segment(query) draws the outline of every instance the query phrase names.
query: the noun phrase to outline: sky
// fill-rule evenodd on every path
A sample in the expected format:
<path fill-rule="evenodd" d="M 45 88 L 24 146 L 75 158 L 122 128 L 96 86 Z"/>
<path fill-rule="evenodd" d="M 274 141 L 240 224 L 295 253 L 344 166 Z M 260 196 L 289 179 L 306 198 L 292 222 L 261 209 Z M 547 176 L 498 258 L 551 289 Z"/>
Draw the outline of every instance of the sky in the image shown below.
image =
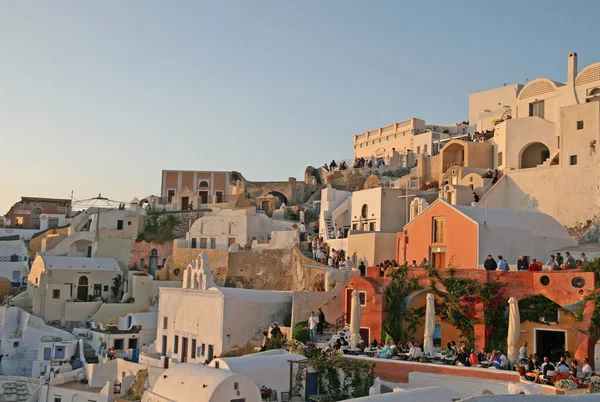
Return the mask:
<path fill-rule="evenodd" d="M 600 1 L 578 1 L 576 10 L 570 2 L 545 0 L 467 1 L 239 0 L 199 1 L 108 0 L 100 1 L 0 1 L 0 216 L 23 196 L 53 197 L 83 199 L 98 195 L 125 202 L 160 192 L 161 170 L 237 170 L 250 180 L 287 180 L 290 176 L 302 180 L 305 167 L 352 156 L 353 135 L 412 117 L 424 118 L 428 124 L 448 125 L 468 119 L 468 94 L 540 77 L 566 82 L 568 52 L 577 51 L 580 69 L 600 59 L 597 37 L 594 33 Z"/>

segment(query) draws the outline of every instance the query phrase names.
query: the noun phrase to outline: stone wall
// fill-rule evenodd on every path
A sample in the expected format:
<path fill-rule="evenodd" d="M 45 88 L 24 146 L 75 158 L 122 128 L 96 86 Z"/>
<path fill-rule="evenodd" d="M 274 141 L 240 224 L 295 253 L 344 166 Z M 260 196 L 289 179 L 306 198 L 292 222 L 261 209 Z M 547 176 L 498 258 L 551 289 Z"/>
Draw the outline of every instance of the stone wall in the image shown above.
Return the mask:
<path fill-rule="evenodd" d="M 202 217 L 206 211 L 202 210 L 193 210 L 191 211 L 178 211 L 170 212 L 177 218 L 177 223 L 173 231 L 176 238 L 185 238 L 187 232 L 188 232 L 190 225 L 189 221 L 191 220 L 191 225 L 198 219 Z"/>
<path fill-rule="evenodd" d="M 139 267 L 141 259 L 144 259 L 144 265 L 147 269 L 149 265 L 149 259 L 151 255 L 151 250 L 156 249 L 157 251 L 158 263 L 159 267 L 163 265 L 163 260 L 168 258 L 173 252 L 173 242 L 169 241 L 170 242 L 159 243 L 153 242 L 139 241 L 132 240 L 131 243 L 129 264 L 129 268 Z"/>

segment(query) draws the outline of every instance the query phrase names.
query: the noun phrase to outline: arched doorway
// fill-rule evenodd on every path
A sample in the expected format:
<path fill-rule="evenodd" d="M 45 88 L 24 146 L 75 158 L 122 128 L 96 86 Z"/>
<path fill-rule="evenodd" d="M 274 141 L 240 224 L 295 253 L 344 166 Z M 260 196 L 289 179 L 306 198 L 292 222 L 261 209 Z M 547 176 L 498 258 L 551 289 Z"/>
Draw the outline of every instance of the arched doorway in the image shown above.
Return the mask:
<path fill-rule="evenodd" d="M 535 143 L 528 144 L 521 152 L 519 168 L 522 169 L 532 168 L 542 164 L 546 160 L 550 157 L 550 152 L 547 146 L 542 143 L 538 142 L 533 142 Z"/>
<path fill-rule="evenodd" d="M 465 149 L 463 144 L 457 143 L 456 142 L 447 146 L 442 149 L 442 156 L 443 172 L 447 172 L 445 171 L 452 166 L 463 166 L 465 158 Z"/>
<path fill-rule="evenodd" d="M 277 208 L 283 204 L 284 204 L 287 206 L 289 206 L 287 197 L 283 194 L 277 191 L 273 191 L 268 193 L 278 198 L 278 205 L 275 207 Z"/>
<path fill-rule="evenodd" d="M 158 268 L 158 253 L 157 249 L 152 249 L 150 254 L 149 261 L 149 270 L 152 275 L 156 274 L 155 273 Z"/>
<path fill-rule="evenodd" d="M 82 301 L 87 301 L 88 297 L 88 278 L 85 276 L 81 276 L 78 281 L 77 298 Z"/>

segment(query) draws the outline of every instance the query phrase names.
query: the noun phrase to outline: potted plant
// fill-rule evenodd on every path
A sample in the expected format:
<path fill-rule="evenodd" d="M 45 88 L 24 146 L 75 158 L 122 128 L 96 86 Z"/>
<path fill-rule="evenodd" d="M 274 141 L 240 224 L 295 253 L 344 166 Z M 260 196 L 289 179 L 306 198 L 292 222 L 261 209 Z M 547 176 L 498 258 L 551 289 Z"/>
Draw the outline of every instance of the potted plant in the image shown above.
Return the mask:
<path fill-rule="evenodd" d="M 273 390 L 271 388 L 264 386 L 262 386 L 260 391 L 261 393 L 261 397 L 263 401 L 270 401 L 271 395 L 273 394 Z"/>

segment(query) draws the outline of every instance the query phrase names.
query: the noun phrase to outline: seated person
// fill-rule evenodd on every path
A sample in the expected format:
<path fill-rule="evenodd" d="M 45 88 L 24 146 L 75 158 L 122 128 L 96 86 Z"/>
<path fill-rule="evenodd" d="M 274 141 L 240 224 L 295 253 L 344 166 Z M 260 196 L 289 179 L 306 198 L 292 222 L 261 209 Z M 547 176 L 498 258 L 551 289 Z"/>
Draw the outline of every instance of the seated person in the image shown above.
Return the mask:
<path fill-rule="evenodd" d="M 345 338 L 346 337 L 341 337 L 341 346 L 349 346 L 349 344 Z"/>
<path fill-rule="evenodd" d="M 408 355 L 408 359 L 411 360 L 418 360 L 421 356 L 421 348 L 420 348 L 418 343 L 414 342 L 416 343 L 411 343 Z"/>
<path fill-rule="evenodd" d="M 498 351 L 493 351 L 491 360 L 492 366 L 493 367 L 496 369 L 501 369 L 500 352 Z"/>
<path fill-rule="evenodd" d="M 335 342 L 333 348 L 335 350 L 340 350 L 342 345 L 341 340 L 338 338 Z"/>
<path fill-rule="evenodd" d="M 541 367 L 541 372 L 544 377 L 545 380 L 547 380 L 547 372 L 550 371 L 555 371 L 556 369 L 553 363 L 550 362 L 548 357 L 544 357 L 544 362 Z M 541 382 L 542 380 L 541 378 L 537 379 Z"/>
<path fill-rule="evenodd" d="M 528 271 L 533 272 L 538 271 L 542 270 L 541 269 L 535 258 L 534 258 L 528 268 Z"/>
<path fill-rule="evenodd" d="M 447 343 L 447 347 L 444 354 L 445 354 L 445 358 L 449 359 L 454 357 L 454 352 L 456 351 L 452 348 L 452 344 L 453 343 L 449 342 Z"/>
<path fill-rule="evenodd" d="M 391 340 L 390 343 L 390 357 L 393 357 L 398 355 L 398 349 L 396 345 L 394 340 Z"/>
<path fill-rule="evenodd" d="M 478 359 L 480 363 L 488 360 L 487 358 L 487 354 L 485 350 L 485 348 L 482 348 L 477 356 Z"/>
<path fill-rule="evenodd" d="M 385 343 L 387 344 L 381 350 L 378 355 L 379 358 L 383 358 L 388 359 L 392 356 L 388 355 L 391 353 L 391 348 L 389 343 Z"/>
<path fill-rule="evenodd" d="M 593 373 L 593 371 L 590 365 L 589 364 L 589 360 L 588 358 L 584 358 L 584 364 L 581 370 L 584 374 L 585 377 L 591 377 Z"/>
<path fill-rule="evenodd" d="M 571 368 L 572 374 L 576 379 L 577 376 L 577 372 L 578 374 L 579 368 L 578 361 L 576 360 L 572 360 L 571 364 Z"/>
<path fill-rule="evenodd" d="M 459 348 L 455 364 L 460 365 L 465 365 L 466 360 L 468 360 L 468 356 L 463 348 L 461 348 L 463 347 Z"/>
<path fill-rule="evenodd" d="M 563 266 L 564 269 L 572 269 L 577 268 L 577 265 L 575 259 L 571 256 L 569 252 L 565 252 L 566 261 L 565 262 Z"/>
<path fill-rule="evenodd" d="M 376 339 L 374 337 L 370 345 L 372 349 L 373 348 L 376 348 L 378 345 L 378 343 Z"/>
<path fill-rule="evenodd" d="M 566 362 L 566 356 L 561 356 L 559 363 L 557 363 L 556 367 L 556 371 L 562 373 L 571 371 L 569 366 Z"/>
<path fill-rule="evenodd" d="M 529 360 L 527 364 L 527 372 L 525 376 L 528 379 L 532 381 L 537 381 L 539 377 L 540 372 L 539 374 L 540 368 L 541 368 L 536 355 L 532 355 Z"/>
<path fill-rule="evenodd" d="M 476 354 L 475 353 L 474 349 L 471 349 L 469 359 L 471 366 L 476 366 L 480 364 L 480 362 Z"/>

